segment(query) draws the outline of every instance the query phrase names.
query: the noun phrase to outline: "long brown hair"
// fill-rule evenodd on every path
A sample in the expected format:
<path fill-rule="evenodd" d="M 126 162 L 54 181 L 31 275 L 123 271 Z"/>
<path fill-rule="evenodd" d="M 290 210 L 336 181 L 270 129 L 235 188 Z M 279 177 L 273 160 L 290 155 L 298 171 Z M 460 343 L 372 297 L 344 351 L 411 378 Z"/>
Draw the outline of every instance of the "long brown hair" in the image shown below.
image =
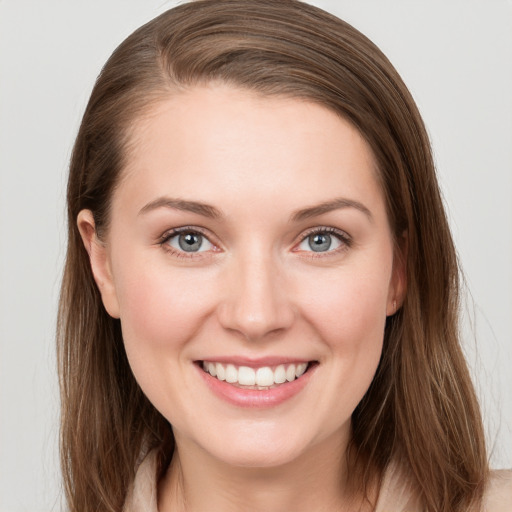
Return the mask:
<path fill-rule="evenodd" d="M 97 79 L 78 134 L 71 159 L 68 192 L 68 249 L 61 294 L 58 328 L 58 350 L 62 403 L 61 454 L 67 501 L 72 512 L 100 511 L 119 512 L 141 457 L 151 449 L 159 452 L 160 471 L 164 471 L 174 451 L 171 427 L 146 398 L 133 377 L 124 350 L 120 322 L 105 312 L 75 221 L 81 209 L 91 209 L 100 238 L 108 229 L 110 200 L 129 156 L 131 123 L 149 111 L 152 105 L 181 89 L 216 80 L 269 95 L 301 98 L 321 104 L 349 120 L 361 133 L 374 152 L 390 219 L 397 241 L 407 234 L 407 294 L 401 309 L 387 321 L 382 358 L 372 385 L 353 414 L 353 436 L 348 455 L 358 488 L 364 492 L 366 483 L 378 480 L 393 459 L 409 473 L 429 512 L 465 511 L 480 504 L 488 470 L 481 416 L 459 342 L 458 324 L 459 290 L 457 259 L 439 191 L 428 136 L 413 99 L 394 68 L 376 46 L 354 28 L 322 10 L 294 0 L 200 0 L 171 9 L 134 32 L 114 52 Z"/>

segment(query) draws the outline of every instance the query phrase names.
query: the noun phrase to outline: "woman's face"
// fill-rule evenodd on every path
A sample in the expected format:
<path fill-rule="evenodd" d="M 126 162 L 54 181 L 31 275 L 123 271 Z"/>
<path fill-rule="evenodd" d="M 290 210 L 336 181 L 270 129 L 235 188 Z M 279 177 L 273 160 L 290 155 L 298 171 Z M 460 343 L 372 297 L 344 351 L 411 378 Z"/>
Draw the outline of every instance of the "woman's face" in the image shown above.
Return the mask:
<path fill-rule="evenodd" d="M 135 377 L 150 401 L 171 422 L 180 451 L 191 447 L 230 464 L 248 466 L 273 466 L 289 462 L 322 446 L 339 446 L 348 439 L 352 412 L 370 385 L 380 358 L 386 317 L 394 312 L 394 300 L 400 302 L 403 280 L 394 255 L 392 235 L 372 153 L 355 128 L 325 108 L 299 99 L 271 98 L 221 85 L 194 88 L 172 96 L 135 125 L 128 166 L 112 199 L 111 222 L 105 245 L 95 241 L 90 213 L 83 211 L 78 219 L 106 308 L 112 316 L 120 318 L 127 355 Z"/>

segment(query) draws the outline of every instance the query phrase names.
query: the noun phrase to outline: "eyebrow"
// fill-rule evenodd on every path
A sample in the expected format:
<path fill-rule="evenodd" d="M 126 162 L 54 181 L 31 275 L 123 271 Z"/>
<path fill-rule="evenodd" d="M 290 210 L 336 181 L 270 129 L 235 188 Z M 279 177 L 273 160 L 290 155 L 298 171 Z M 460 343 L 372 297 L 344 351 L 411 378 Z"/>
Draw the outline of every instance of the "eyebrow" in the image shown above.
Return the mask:
<path fill-rule="evenodd" d="M 148 203 L 139 211 L 139 215 L 144 214 L 159 208 L 168 208 L 195 213 L 213 219 L 217 219 L 222 217 L 222 213 L 215 207 L 201 202 L 165 197 L 160 197 Z M 314 206 L 301 209 L 293 213 L 291 217 L 292 222 L 298 222 L 336 210 L 347 208 L 354 208 L 360 211 L 366 215 L 370 221 L 374 221 L 370 210 L 364 205 L 357 201 L 345 198 L 337 198 Z"/>
<path fill-rule="evenodd" d="M 292 221 L 297 222 L 321 215 L 335 210 L 349 208 L 353 208 L 363 213 L 373 223 L 373 217 L 371 211 L 363 204 L 355 200 L 344 198 L 337 198 L 314 206 L 299 210 L 292 214 L 291 219 Z"/>
<path fill-rule="evenodd" d="M 165 197 L 160 197 L 148 203 L 139 211 L 139 215 L 144 214 L 159 208 L 168 208 L 195 213 L 209 218 L 216 219 L 222 217 L 221 212 L 213 206 L 199 202 L 173 198 Z"/>

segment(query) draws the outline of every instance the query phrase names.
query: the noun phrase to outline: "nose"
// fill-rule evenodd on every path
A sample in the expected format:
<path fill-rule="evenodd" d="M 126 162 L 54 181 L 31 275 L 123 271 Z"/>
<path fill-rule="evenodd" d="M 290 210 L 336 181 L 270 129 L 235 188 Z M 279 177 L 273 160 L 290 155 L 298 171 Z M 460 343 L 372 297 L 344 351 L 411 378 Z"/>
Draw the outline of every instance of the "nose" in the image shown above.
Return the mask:
<path fill-rule="evenodd" d="M 227 271 L 228 276 L 224 280 L 224 296 L 218 310 L 219 321 L 225 329 L 237 333 L 244 338 L 251 341 L 264 339 L 270 335 L 288 330 L 294 321 L 295 314 L 288 288 L 279 264 L 270 257 L 262 257 L 260 251 L 255 251 L 255 254 L 237 259 Z"/>

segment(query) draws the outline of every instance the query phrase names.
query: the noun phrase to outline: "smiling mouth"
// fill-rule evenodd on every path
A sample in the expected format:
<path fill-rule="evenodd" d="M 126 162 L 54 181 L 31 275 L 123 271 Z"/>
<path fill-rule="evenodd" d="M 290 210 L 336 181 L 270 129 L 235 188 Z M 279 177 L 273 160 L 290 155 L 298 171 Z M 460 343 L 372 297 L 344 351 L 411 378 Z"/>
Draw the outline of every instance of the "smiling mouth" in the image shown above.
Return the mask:
<path fill-rule="evenodd" d="M 244 389 L 265 390 L 272 389 L 294 381 L 303 376 L 316 362 L 314 361 L 291 364 L 282 364 L 274 366 L 264 366 L 256 368 L 245 366 L 240 366 L 211 361 L 201 361 L 199 364 L 205 372 L 220 381 L 224 381 L 236 387 Z"/>

